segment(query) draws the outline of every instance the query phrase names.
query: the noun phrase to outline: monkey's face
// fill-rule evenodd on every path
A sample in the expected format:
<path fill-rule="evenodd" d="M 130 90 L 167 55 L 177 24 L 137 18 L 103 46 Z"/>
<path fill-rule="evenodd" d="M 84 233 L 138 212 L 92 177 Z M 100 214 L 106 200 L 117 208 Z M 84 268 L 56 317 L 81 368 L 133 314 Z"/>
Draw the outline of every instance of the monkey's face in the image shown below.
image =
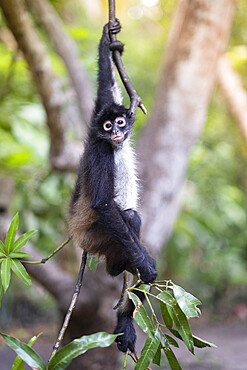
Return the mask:
<path fill-rule="evenodd" d="M 128 136 L 129 132 L 130 129 L 127 121 L 125 115 L 117 117 L 113 120 L 108 120 L 104 122 L 102 126 L 103 130 L 103 135 L 106 140 L 109 141 L 115 146 L 122 143 Z"/>
<path fill-rule="evenodd" d="M 134 117 L 130 117 L 128 113 L 128 109 L 120 105 L 113 104 L 107 107 L 98 114 L 93 122 L 93 130 L 91 134 L 102 140 L 106 141 L 111 144 L 114 149 L 121 147 L 121 144 L 131 135 L 134 121 Z"/>

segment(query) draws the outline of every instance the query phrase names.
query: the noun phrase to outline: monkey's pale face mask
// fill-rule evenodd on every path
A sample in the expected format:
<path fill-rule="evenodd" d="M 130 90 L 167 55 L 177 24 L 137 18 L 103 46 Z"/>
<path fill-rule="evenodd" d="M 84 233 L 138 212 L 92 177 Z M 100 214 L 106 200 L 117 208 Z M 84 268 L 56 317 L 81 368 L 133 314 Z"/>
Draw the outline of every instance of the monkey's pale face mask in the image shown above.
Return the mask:
<path fill-rule="evenodd" d="M 121 143 L 127 138 L 129 129 L 125 117 L 118 117 L 113 121 L 108 120 L 103 123 L 103 129 L 106 135 L 105 134 L 106 139 L 111 141 L 112 143 L 117 144 Z"/>

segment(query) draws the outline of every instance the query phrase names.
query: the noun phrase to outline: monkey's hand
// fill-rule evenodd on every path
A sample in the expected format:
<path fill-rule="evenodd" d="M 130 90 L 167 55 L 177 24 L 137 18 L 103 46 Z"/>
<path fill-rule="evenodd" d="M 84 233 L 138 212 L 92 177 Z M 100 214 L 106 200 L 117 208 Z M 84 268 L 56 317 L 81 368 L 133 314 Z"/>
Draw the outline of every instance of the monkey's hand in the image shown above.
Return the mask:
<path fill-rule="evenodd" d="M 118 19 L 116 19 L 116 21 L 114 25 L 110 27 L 110 23 L 108 23 L 104 26 L 103 31 L 103 35 L 104 39 L 109 45 L 111 51 L 119 51 L 121 55 L 124 49 L 124 46 L 121 41 L 117 40 L 111 42 L 111 35 L 114 35 L 120 32 L 121 28 L 121 25 Z"/>
<path fill-rule="evenodd" d="M 111 26 L 109 22 L 109 32 L 112 36 L 112 34 L 116 34 L 120 32 L 121 30 L 121 26 L 120 22 L 118 18 L 116 18 L 115 23 L 112 25 Z"/>
<path fill-rule="evenodd" d="M 137 268 L 140 274 L 141 279 L 145 284 L 152 283 L 156 278 L 157 277 L 156 264 L 153 258 L 147 254 L 146 254 L 144 259 L 137 267 Z"/>
<path fill-rule="evenodd" d="M 116 20 L 115 24 L 111 26 L 109 22 L 108 26 L 109 24 L 109 29 L 110 39 L 111 37 L 111 36 L 116 34 L 120 32 L 121 30 L 121 25 L 119 19 L 116 19 Z M 124 46 L 121 41 L 117 40 L 111 42 L 110 46 L 110 50 L 113 51 L 119 51 L 121 55 L 124 49 Z"/>

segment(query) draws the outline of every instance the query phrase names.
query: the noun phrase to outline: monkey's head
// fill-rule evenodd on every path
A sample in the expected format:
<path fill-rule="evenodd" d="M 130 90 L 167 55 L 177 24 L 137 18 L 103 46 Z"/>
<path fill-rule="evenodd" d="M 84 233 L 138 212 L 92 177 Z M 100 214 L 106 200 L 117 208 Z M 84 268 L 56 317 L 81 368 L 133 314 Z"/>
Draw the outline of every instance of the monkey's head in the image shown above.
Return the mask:
<path fill-rule="evenodd" d="M 128 109 L 122 105 L 112 104 L 99 113 L 95 122 L 94 127 L 96 129 L 96 133 L 94 129 L 94 131 L 98 138 L 104 140 L 108 142 L 115 148 L 120 147 L 123 142 L 131 135 L 134 121 L 134 116 L 130 117 L 128 113 Z"/>

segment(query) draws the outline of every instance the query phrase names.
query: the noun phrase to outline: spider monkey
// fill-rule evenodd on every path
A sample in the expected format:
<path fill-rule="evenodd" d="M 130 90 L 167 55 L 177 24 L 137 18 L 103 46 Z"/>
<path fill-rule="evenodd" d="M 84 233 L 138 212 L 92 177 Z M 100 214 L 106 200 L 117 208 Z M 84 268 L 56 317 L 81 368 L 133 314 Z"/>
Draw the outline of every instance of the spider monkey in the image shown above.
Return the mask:
<path fill-rule="evenodd" d="M 88 132 L 85 148 L 79 167 L 77 179 L 70 203 L 69 222 L 70 232 L 76 244 L 88 252 L 105 256 L 107 272 L 112 276 L 116 276 L 126 270 L 136 277 L 138 268 L 141 280 L 145 283 L 153 282 L 157 275 L 155 262 L 140 242 L 140 235 L 141 219 L 136 210 L 138 201 L 138 187 L 136 174 L 134 154 L 130 142 L 134 119 L 127 108 L 121 104 L 121 97 L 114 72 L 114 66 L 111 51 L 117 50 L 122 54 L 124 45 L 119 41 L 111 43 L 109 35 L 119 33 L 121 28 L 118 20 L 115 24 L 111 29 L 107 23 L 104 27 L 99 47 L 98 72 L 98 86 L 96 102 Z M 129 348 L 133 353 L 136 337 L 132 321 L 134 306 L 125 293 L 122 300 L 117 315 L 118 320 L 114 333 L 125 333 L 116 339 L 119 350 L 125 352 Z"/>

